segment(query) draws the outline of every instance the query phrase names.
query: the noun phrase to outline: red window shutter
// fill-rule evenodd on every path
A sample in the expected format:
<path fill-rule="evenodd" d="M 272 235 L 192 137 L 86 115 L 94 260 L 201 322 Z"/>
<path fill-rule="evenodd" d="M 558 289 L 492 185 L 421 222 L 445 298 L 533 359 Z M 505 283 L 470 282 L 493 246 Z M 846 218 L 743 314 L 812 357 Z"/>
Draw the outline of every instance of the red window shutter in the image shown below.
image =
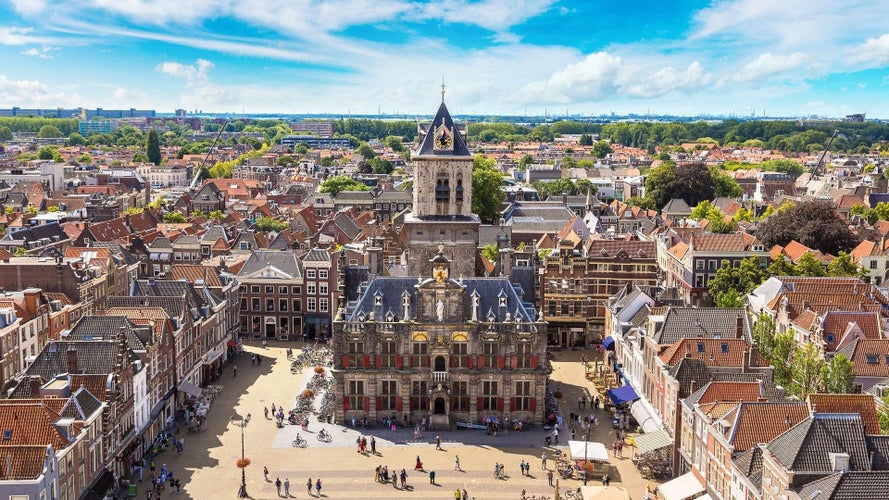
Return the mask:
<path fill-rule="evenodd" d="M 396 411 L 397 411 L 401 412 L 403 409 L 403 398 L 401 397 L 396 397 Z"/>
<path fill-rule="evenodd" d="M 531 413 L 536 412 L 536 398 L 531 397 L 529 406 Z"/>
<path fill-rule="evenodd" d="M 518 358 L 517 356 L 513 356 L 509 359 L 511 359 L 511 366 L 513 369 L 517 368 L 518 364 Z"/>
<path fill-rule="evenodd" d="M 382 397 L 378 397 L 380 396 L 376 397 L 376 401 L 375 403 L 377 411 L 381 411 L 380 410 L 382 407 Z"/>
<path fill-rule="evenodd" d="M 370 357 L 366 355 L 363 358 L 363 364 L 364 368 L 369 368 L 370 364 Z"/>
<path fill-rule="evenodd" d="M 532 369 L 536 369 L 538 366 L 538 357 L 536 356 L 532 356 L 530 359 L 530 365 Z"/>
<path fill-rule="evenodd" d="M 364 405 L 364 411 L 369 411 L 369 399 L 368 397 L 364 397 L 363 399 Z"/>
<path fill-rule="evenodd" d="M 467 356 L 467 368 L 472 368 L 473 366 L 473 356 Z"/>
<path fill-rule="evenodd" d="M 431 355 L 425 358 L 425 367 L 430 367 L 431 365 Z"/>
<path fill-rule="evenodd" d="M 480 369 L 481 368 L 485 367 L 484 358 L 484 356 L 480 355 L 478 357 L 478 361 L 477 365 Z"/>
<path fill-rule="evenodd" d="M 403 367 L 403 356 L 396 356 L 396 367 L 401 368 Z"/>
<path fill-rule="evenodd" d="M 349 411 L 350 409 L 349 403 L 349 399 L 348 397 L 344 397 L 343 400 L 343 407 L 344 411 Z"/>
<path fill-rule="evenodd" d="M 455 361 L 453 356 L 449 357 L 449 365 L 450 367 L 454 367 L 455 365 Z"/>
<path fill-rule="evenodd" d="M 349 365 L 349 356 L 347 355 L 343 355 L 343 367 L 348 367 Z"/>
<path fill-rule="evenodd" d="M 382 368 L 382 357 L 381 355 L 377 355 L 375 361 L 375 367 L 378 368 Z"/>
<path fill-rule="evenodd" d="M 504 403 L 504 398 L 500 397 L 498 398 L 497 399 L 497 411 L 501 412 L 503 411 Z"/>
<path fill-rule="evenodd" d="M 483 404 L 484 402 L 482 397 L 478 397 L 477 400 L 477 411 L 484 411 L 484 406 Z"/>
<path fill-rule="evenodd" d="M 505 360 L 504 356 L 499 356 L 497 359 L 497 366 L 499 369 L 503 369 L 505 365 Z"/>
<path fill-rule="evenodd" d="M 510 403 L 509 405 L 510 411 L 516 411 L 516 401 L 514 397 L 511 397 L 510 399 Z"/>

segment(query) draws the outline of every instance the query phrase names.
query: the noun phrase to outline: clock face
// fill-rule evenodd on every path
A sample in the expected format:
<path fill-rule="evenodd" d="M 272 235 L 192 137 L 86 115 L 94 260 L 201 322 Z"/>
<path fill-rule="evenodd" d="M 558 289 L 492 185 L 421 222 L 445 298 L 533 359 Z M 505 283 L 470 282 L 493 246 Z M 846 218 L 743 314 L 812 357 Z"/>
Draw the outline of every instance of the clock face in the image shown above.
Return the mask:
<path fill-rule="evenodd" d="M 452 142 L 452 138 L 448 131 L 445 127 L 442 127 L 437 135 L 436 140 L 436 147 L 439 149 L 450 149 Z"/>

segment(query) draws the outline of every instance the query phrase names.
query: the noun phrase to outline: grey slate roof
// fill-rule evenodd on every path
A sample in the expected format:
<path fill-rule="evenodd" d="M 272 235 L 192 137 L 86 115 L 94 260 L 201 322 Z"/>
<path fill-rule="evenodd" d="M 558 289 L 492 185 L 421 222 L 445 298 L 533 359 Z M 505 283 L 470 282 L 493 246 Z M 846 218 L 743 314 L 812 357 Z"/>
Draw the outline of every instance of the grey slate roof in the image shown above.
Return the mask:
<path fill-rule="evenodd" d="M 208 228 L 201 237 L 200 240 L 203 242 L 207 242 L 211 243 L 216 241 L 221 238 L 225 241 L 228 241 L 228 237 L 222 226 L 218 225 L 213 225 Z"/>
<path fill-rule="evenodd" d="M 345 233 L 349 238 L 354 240 L 362 231 L 361 227 L 356 224 L 348 215 L 341 211 L 334 217 L 333 223 Z"/>
<path fill-rule="evenodd" d="M 325 250 L 320 248 L 313 248 L 302 258 L 303 262 L 329 262 L 331 261 L 329 253 Z"/>
<path fill-rule="evenodd" d="M 695 383 L 695 391 L 705 386 L 710 382 L 712 377 L 706 364 L 702 359 L 694 358 L 682 358 L 680 361 L 671 367 L 669 372 L 671 376 L 679 382 L 679 398 L 686 398 L 692 393 L 691 384 L 693 380 Z"/>
<path fill-rule="evenodd" d="M 444 102 L 442 102 L 422 143 L 419 149 L 413 156 L 471 156 L 471 153 L 466 145 L 464 139 L 455 125 Z M 444 152 L 435 150 L 435 132 L 442 123 L 453 133 L 453 151 Z"/>
<path fill-rule="evenodd" d="M 762 491 L 762 449 L 758 446 L 754 446 L 739 455 L 733 459 L 733 463 L 740 473 L 747 477 L 758 491 Z"/>
<path fill-rule="evenodd" d="M 172 244 L 170 240 L 165 236 L 159 236 L 148 246 L 152 250 L 164 249 L 168 249 L 172 250 Z"/>
<path fill-rule="evenodd" d="M 0 239 L 0 243 L 11 245 L 18 243 L 31 242 L 37 241 L 46 238 L 53 242 L 70 240 L 67 234 L 57 222 L 49 223 L 11 231 L 5 235 Z"/>
<path fill-rule="evenodd" d="M 298 277 L 302 276 L 301 264 L 293 251 L 273 251 L 255 250 L 250 254 L 238 273 L 238 276 L 248 276 L 267 267 L 272 267 L 292 277 Z"/>
<path fill-rule="evenodd" d="M 879 471 L 852 471 L 843 473 L 836 473 L 809 483 L 800 488 L 798 493 L 800 498 L 811 500 L 858 500 L 868 498 L 889 498 L 889 472 Z"/>
<path fill-rule="evenodd" d="M 67 349 L 72 348 L 77 350 L 78 372 L 89 374 L 108 374 L 114 371 L 120 347 L 117 341 L 69 341 L 54 341 L 47 344 L 34 361 L 26 370 L 26 375 L 39 375 L 45 380 L 49 380 L 60 374 L 69 372 L 68 367 Z M 127 364 L 131 360 L 125 360 Z"/>
<path fill-rule="evenodd" d="M 822 414 L 816 413 L 811 417 L 802 421 L 771 441 L 767 448 L 785 468 L 798 472 L 831 472 L 832 468 L 829 453 L 849 453 L 849 470 L 860 471 L 870 470 L 868 451 L 865 442 L 864 426 L 859 414 Z"/>
<path fill-rule="evenodd" d="M 742 322 L 742 337 L 752 344 L 752 334 L 748 318 L 744 308 L 708 308 L 674 307 L 668 310 L 663 324 L 654 335 L 654 340 L 659 344 L 672 344 L 685 338 L 736 338 L 737 320 L 740 315 Z"/>
<path fill-rule="evenodd" d="M 60 412 L 60 417 L 65 417 L 74 418 L 80 420 L 86 420 L 97 411 L 102 408 L 102 404 L 95 395 L 91 394 L 86 388 L 80 387 L 70 397 Z"/>
<path fill-rule="evenodd" d="M 867 447 L 869 452 L 873 454 L 871 470 L 876 470 L 889 471 L 889 435 L 868 435 L 866 438 Z"/>
<path fill-rule="evenodd" d="M 111 340 L 116 342 L 121 329 L 125 330 L 128 348 L 139 351 L 144 350 L 151 340 L 144 330 L 133 330 L 133 325 L 125 316 L 83 316 L 78 321 L 76 325 L 71 329 L 66 338 L 70 340 L 81 340 L 88 341 Z"/>
<path fill-rule="evenodd" d="M 662 213 L 669 215 L 691 215 L 692 210 L 686 202 L 682 199 L 671 199 L 662 209 Z"/>
<path fill-rule="evenodd" d="M 222 300 L 217 297 L 213 300 L 207 301 L 206 291 L 198 292 L 193 285 L 193 284 L 183 280 L 166 280 L 151 279 L 147 280 L 138 280 L 134 281 L 131 295 L 136 296 L 154 296 L 177 297 L 184 297 L 188 302 L 188 306 L 194 319 L 198 319 L 202 315 L 201 307 L 206 306 L 211 307 Z M 179 313 L 176 313 L 174 317 L 178 317 Z"/>
<path fill-rule="evenodd" d="M 479 321 L 485 321 L 489 314 L 493 314 L 497 321 L 504 321 L 508 312 L 514 320 L 519 313 L 523 322 L 536 322 L 536 312 L 532 306 L 521 301 L 520 291 L 505 277 L 490 277 L 488 278 L 465 278 L 459 282 L 464 288 L 463 299 L 465 320 L 470 320 L 472 313 L 472 293 L 477 292 L 479 296 Z M 356 321 L 361 313 L 368 315 L 373 311 L 378 319 L 391 311 L 399 321 L 403 319 L 402 295 L 406 290 L 410 296 L 409 318 L 416 318 L 418 278 L 414 277 L 389 277 L 375 276 L 359 296 L 357 303 L 350 305 L 345 312 L 344 319 L 348 321 Z M 499 297 L 502 292 L 507 298 L 506 308 L 499 307 Z M 378 294 L 382 295 L 382 306 L 374 306 L 375 298 Z"/>

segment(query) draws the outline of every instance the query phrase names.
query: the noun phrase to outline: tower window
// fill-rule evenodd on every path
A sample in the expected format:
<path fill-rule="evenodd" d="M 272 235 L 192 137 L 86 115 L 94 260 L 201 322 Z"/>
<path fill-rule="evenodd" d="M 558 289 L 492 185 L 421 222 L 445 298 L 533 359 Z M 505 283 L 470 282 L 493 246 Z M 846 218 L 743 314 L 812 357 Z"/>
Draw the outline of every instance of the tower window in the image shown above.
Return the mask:
<path fill-rule="evenodd" d="M 456 199 L 459 203 L 463 201 L 463 184 L 462 179 L 458 179 L 457 181 L 456 194 Z"/>

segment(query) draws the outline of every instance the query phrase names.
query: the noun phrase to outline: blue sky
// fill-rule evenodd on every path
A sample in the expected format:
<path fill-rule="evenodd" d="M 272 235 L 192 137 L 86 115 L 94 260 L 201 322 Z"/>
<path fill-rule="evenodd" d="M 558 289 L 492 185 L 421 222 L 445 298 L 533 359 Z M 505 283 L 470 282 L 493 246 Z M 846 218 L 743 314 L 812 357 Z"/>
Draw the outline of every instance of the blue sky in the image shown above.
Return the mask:
<path fill-rule="evenodd" d="M 0 0 L 0 107 L 75 107 L 185 109 L 223 112 L 338 113 L 434 113 L 442 75 L 447 85 L 447 101 L 454 114 L 541 114 L 546 110 L 562 114 L 640 113 L 768 115 L 772 116 L 843 115 L 862 111 L 875 118 L 889 118 L 889 26 L 885 23 L 888 0 L 627 0 L 619 1 L 591 0 L 123 0 Z"/>

